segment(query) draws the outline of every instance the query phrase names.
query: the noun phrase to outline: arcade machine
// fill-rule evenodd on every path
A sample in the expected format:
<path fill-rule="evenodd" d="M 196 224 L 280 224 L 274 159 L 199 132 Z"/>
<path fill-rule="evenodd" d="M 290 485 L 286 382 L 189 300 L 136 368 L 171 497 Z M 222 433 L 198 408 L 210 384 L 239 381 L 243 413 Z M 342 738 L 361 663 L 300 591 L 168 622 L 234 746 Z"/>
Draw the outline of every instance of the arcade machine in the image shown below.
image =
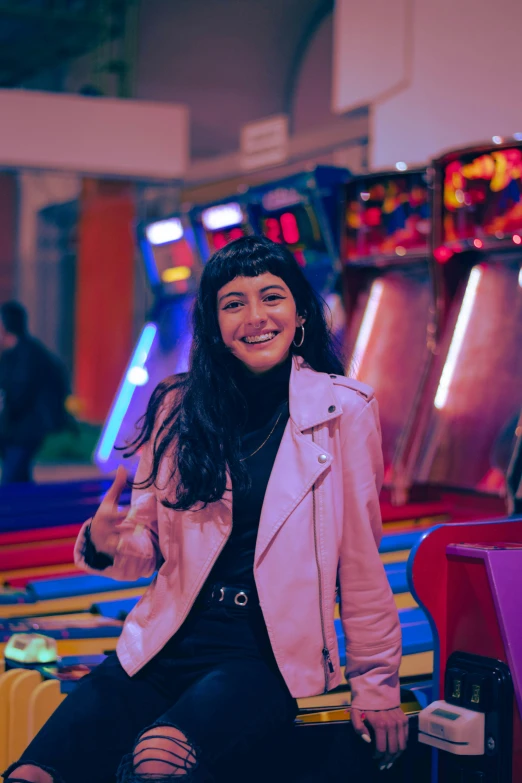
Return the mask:
<path fill-rule="evenodd" d="M 412 592 L 430 619 L 436 644 L 433 700 L 419 715 L 419 742 L 437 749 L 432 769 L 431 783 L 518 783 L 522 778 L 522 634 L 520 620 L 520 597 L 522 593 L 522 518 L 509 520 L 438 526 L 427 534 L 412 552 L 409 563 Z"/>
<path fill-rule="evenodd" d="M 522 367 L 520 344 L 522 333 L 522 142 L 502 142 L 449 152 L 434 162 L 434 262 L 438 312 L 446 322 L 428 378 L 422 403 L 411 421 L 396 468 L 399 483 L 410 490 L 421 485 L 466 493 L 463 504 L 469 509 L 478 504 L 488 515 L 504 514 L 505 474 L 513 448 L 519 414 Z"/>
<path fill-rule="evenodd" d="M 190 216 L 193 227 L 196 245 L 201 259 L 204 264 L 211 255 L 232 241 L 253 233 L 250 223 L 249 216 L 243 197 L 237 196 L 222 201 L 204 205 L 195 205 L 190 212 Z"/>
<path fill-rule="evenodd" d="M 148 280 L 155 297 L 153 308 L 139 338 L 118 390 L 95 452 L 95 460 L 102 472 L 112 472 L 124 459 L 121 447 L 134 438 L 136 433 L 136 424 L 145 411 L 152 392 L 159 382 L 170 375 L 182 372 L 187 369 L 190 346 L 190 310 L 200 277 L 202 266 L 194 247 L 193 233 L 187 215 L 181 214 L 138 227 L 138 238 Z M 136 454 L 131 460 L 125 460 L 125 466 L 132 472 L 138 463 Z"/>
<path fill-rule="evenodd" d="M 433 289 L 428 262 L 431 212 L 426 170 L 407 170 L 359 176 L 346 185 L 346 214 L 342 247 L 349 326 L 345 341 L 346 354 L 349 359 L 348 374 L 374 388 L 379 403 L 383 440 L 386 485 L 390 482 L 391 465 L 410 412 L 415 405 L 427 366 L 431 360 L 432 350 L 428 328 L 430 311 L 433 307 Z"/>
<path fill-rule="evenodd" d="M 315 290 L 322 296 L 328 307 L 334 335 L 341 340 L 345 324 L 344 306 L 342 301 L 341 268 L 339 257 L 339 228 L 342 209 L 343 184 L 350 178 L 349 170 L 327 166 L 317 166 L 311 171 L 299 173 L 265 185 L 250 188 L 247 194 L 252 225 L 256 233 L 262 234 L 276 242 L 285 244 L 292 252 Z"/>

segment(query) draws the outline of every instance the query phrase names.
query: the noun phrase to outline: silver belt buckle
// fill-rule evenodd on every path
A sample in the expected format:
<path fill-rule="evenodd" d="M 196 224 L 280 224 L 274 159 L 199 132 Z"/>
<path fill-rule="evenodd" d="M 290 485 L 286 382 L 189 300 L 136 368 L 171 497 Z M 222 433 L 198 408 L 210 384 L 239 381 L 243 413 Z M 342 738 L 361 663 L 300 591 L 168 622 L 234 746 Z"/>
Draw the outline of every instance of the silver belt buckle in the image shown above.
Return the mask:
<path fill-rule="evenodd" d="M 219 590 L 219 596 L 218 601 L 221 602 L 223 601 L 225 596 L 224 589 L 222 586 Z M 215 589 L 213 589 L 211 594 L 211 598 L 212 600 L 216 598 L 216 593 Z"/>
<path fill-rule="evenodd" d="M 234 597 L 234 603 L 239 606 L 246 606 L 248 602 L 248 595 L 243 591 L 239 591 Z"/>

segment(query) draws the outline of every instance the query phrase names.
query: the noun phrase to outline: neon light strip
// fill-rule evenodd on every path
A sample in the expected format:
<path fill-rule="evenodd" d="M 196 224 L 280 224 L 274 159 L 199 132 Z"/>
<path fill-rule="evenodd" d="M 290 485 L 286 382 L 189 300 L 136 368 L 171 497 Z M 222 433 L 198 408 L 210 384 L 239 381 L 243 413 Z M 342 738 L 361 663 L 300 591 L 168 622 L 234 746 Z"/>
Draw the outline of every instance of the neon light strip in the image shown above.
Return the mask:
<path fill-rule="evenodd" d="M 148 322 L 143 329 L 119 390 L 108 419 L 96 455 L 97 461 L 106 462 L 109 458 L 117 437 L 133 396 L 136 386 L 129 378 L 134 376 L 131 371 L 135 368 L 143 369 L 157 334 L 157 325 Z"/>
<path fill-rule="evenodd" d="M 479 267 L 474 267 L 470 274 L 459 314 L 452 338 L 446 361 L 443 369 L 434 402 L 434 406 L 440 410 L 444 408 L 447 402 L 449 392 L 464 338 L 470 320 L 478 285 L 482 276 L 483 270 Z"/>
<path fill-rule="evenodd" d="M 354 349 L 350 363 L 353 377 L 357 379 L 375 322 L 377 311 L 383 294 L 384 286 L 382 281 L 376 280 L 372 285 Z"/>

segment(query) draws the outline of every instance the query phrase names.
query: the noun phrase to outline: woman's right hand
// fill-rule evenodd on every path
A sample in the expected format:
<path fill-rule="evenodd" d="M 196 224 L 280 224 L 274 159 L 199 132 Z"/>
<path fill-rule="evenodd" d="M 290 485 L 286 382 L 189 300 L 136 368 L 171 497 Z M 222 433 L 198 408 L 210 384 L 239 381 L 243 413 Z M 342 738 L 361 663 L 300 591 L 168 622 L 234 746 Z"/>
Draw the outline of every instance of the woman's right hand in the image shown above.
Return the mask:
<path fill-rule="evenodd" d="M 120 465 L 117 470 L 114 480 L 107 492 L 91 522 L 90 531 L 90 539 L 96 551 L 114 557 L 118 547 L 120 533 L 119 528 L 120 523 L 126 518 L 129 512 L 129 507 L 119 510 L 118 505 L 120 497 L 127 483 L 127 475 L 125 469 Z"/>

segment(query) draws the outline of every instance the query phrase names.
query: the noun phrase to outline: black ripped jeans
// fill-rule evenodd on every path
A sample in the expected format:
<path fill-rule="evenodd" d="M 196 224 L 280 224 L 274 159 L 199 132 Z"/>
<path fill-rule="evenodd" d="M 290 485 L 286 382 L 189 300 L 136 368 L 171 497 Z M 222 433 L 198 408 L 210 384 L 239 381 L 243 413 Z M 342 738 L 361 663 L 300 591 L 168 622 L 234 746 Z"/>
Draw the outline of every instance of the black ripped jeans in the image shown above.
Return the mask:
<path fill-rule="evenodd" d="M 157 727 L 153 734 L 162 736 L 161 726 L 174 726 L 188 739 L 196 760 L 184 774 L 163 775 L 156 780 L 201 783 L 233 780 L 237 764 L 248 764 L 256 754 L 270 753 L 274 745 L 291 727 L 298 708 L 277 668 L 259 606 L 227 607 L 198 603 L 180 630 L 154 659 L 132 678 L 127 675 L 113 653 L 94 672 L 82 679 L 77 688 L 62 703 L 15 764 L 4 774 L 8 780 L 24 780 L 16 771 L 21 764 L 34 764 L 49 772 L 57 783 L 123 783 L 152 779 L 140 775 L 132 760 L 132 754 L 141 734 L 153 725 Z M 248 773 L 238 779 L 250 780 Z"/>

